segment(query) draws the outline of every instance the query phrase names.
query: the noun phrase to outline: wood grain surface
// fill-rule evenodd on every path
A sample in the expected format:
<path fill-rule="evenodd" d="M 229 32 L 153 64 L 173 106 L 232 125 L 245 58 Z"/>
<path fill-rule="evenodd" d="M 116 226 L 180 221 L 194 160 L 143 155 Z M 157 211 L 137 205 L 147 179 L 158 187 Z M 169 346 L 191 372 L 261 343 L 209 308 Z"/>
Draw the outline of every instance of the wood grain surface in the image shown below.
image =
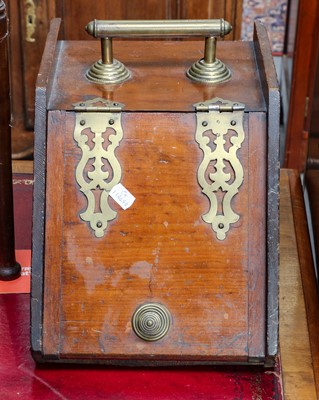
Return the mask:
<path fill-rule="evenodd" d="M 110 199 L 111 207 L 117 210 L 119 216 L 109 224 L 105 237 L 96 239 L 87 224 L 79 219 L 79 213 L 85 208 L 85 199 L 74 180 L 74 172 L 81 155 L 73 140 L 74 113 L 55 111 L 49 113 L 46 207 L 46 263 L 44 303 L 44 345 L 45 353 L 64 357 L 139 358 L 203 359 L 248 361 L 248 356 L 260 358 L 264 356 L 265 272 L 265 162 L 260 162 L 265 152 L 265 114 L 254 115 L 250 121 L 245 122 L 247 139 L 239 152 L 245 175 L 244 183 L 232 205 L 242 218 L 232 227 L 225 241 L 217 241 L 211 227 L 202 221 L 201 216 L 208 208 L 207 198 L 202 194 L 195 174 L 201 161 L 201 153 L 193 138 L 196 126 L 194 114 L 150 113 L 123 113 L 123 125 L 124 137 L 117 152 L 123 171 L 121 182 L 137 199 L 129 210 L 122 210 Z M 136 337 L 131 327 L 131 318 L 136 308 L 146 302 L 157 302 L 166 306 L 172 314 L 173 322 L 169 334 L 159 342 L 147 343 Z M 62 166 L 57 173 L 55 165 Z M 256 161 L 248 161 L 257 155 Z"/>
<path fill-rule="evenodd" d="M 317 22 L 319 17 L 319 3 L 315 0 L 302 0 L 298 2 L 298 14 L 293 59 L 288 120 L 287 127 L 285 162 L 285 167 L 298 169 L 300 171 L 304 171 L 306 164 L 308 141 L 310 131 L 310 127 L 313 102 L 315 107 L 316 100 L 315 98 L 316 70 L 318 66 L 319 30 Z"/>
<path fill-rule="evenodd" d="M 68 2 L 61 0 L 41 0 L 27 1 L 11 0 L 6 2 L 8 7 L 10 23 L 10 46 L 12 98 L 12 109 L 13 119 L 12 123 L 13 151 L 15 159 L 26 158 L 31 159 L 33 153 L 34 103 L 35 84 L 47 35 L 50 27 L 50 20 L 57 17 L 62 18 L 61 35 L 66 40 L 91 39 L 84 29 L 88 22 L 94 19 L 120 20 L 133 19 L 206 19 L 223 18 L 231 23 L 233 30 L 227 35 L 226 40 L 240 39 L 241 29 L 242 0 L 220 0 L 216 1 L 206 0 L 119 0 L 115 2 L 110 0 L 98 1 L 88 3 L 87 0 L 75 0 Z"/>
<path fill-rule="evenodd" d="M 99 42 L 55 41 L 59 24 L 55 20 L 38 81 L 37 146 L 35 190 L 35 220 L 34 260 L 37 279 L 44 279 L 43 289 L 34 289 L 34 302 L 43 297 L 44 318 L 35 303 L 33 310 L 33 350 L 44 354 L 47 359 L 80 359 L 117 362 L 123 359 L 151 363 L 154 359 L 165 362 L 192 361 L 210 362 L 261 363 L 270 355 L 272 363 L 277 350 L 277 268 L 278 192 L 276 150 L 270 155 L 268 145 L 277 139 L 278 129 L 269 130 L 269 116 L 274 117 L 270 125 L 275 127 L 277 102 L 273 102 L 276 86 L 272 82 L 273 66 L 266 51 L 266 32 L 260 28 L 256 34 L 259 48 L 253 43 L 221 43 L 219 54 L 232 71 L 232 79 L 222 84 L 206 85 L 192 83 L 185 77 L 185 70 L 202 55 L 197 42 L 136 42 L 118 41 L 115 50 L 132 71 L 132 79 L 120 85 L 110 87 L 89 83 L 84 76 L 87 69 L 99 56 Z M 75 171 L 82 154 L 73 138 L 75 122 L 74 103 L 98 97 L 126 104 L 121 114 L 124 136 L 116 153 L 122 172 L 121 183 L 137 198 L 132 207 L 123 212 L 110 198 L 109 203 L 117 212 L 117 218 L 110 222 L 104 237 L 96 238 L 88 226 L 78 215 L 85 210 L 86 201 L 75 180 Z M 202 221 L 202 217 L 209 209 L 208 199 L 201 192 L 196 173 L 202 159 L 202 153 L 194 139 L 196 122 L 193 104 L 214 97 L 245 103 L 244 129 L 246 137 L 237 154 L 245 172 L 243 183 L 231 205 L 241 218 L 232 226 L 225 240 L 218 241 L 210 226 Z M 132 316 L 137 307 L 148 302 L 158 302 L 167 307 L 173 317 L 169 333 L 158 342 L 145 343 L 134 334 L 131 324 Z M 272 291 L 267 293 L 266 279 L 271 279 Z M 269 256 L 269 239 L 274 246 Z"/>
<path fill-rule="evenodd" d="M 305 399 L 317 399 L 316 381 L 318 384 L 318 347 L 317 343 L 318 321 L 317 315 L 318 307 L 316 291 L 312 289 L 315 285 L 315 280 L 308 278 L 314 274 L 310 272 L 312 261 L 307 227 L 299 177 L 294 171 L 284 170 L 281 175 L 281 198 L 280 205 L 281 227 L 281 245 L 280 294 L 280 326 L 281 357 L 283 380 L 283 386 L 286 400 Z M 288 214 L 292 217 L 287 218 Z"/>
<path fill-rule="evenodd" d="M 280 103 L 280 97 L 277 76 L 265 27 L 259 23 L 255 23 L 254 44 L 255 52 L 261 84 L 261 87 L 268 110 L 267 117 L 267 128 L 268 132 L 267 145 L 268 162 L 267 181 L 267 273 L 268 277 L 267 288 L 267 318 L 268 354 L 273 356 L 278 353 L 278 284 L 279 258 L 279 154 L 279 125 Z"/>
<path fill-rule="evenodd" d="M 309 233 L 308 231 L 307 216 L 305 211 L 303 191 L 298 174 L 291 172 L 289 176 L 290 180 L 290 188 L 292 195 L 292 202 L 295 224 L 295 228 L 297 240 L 297 245 L 301 274 L 308 326 L 310 346 L 317 393 L 319 396 L 319 345 L 318 341 L 319 333 L 319 317 L 318 313 L 319 307 L 319 300 L 316 273 L 311 250 Z M 314 213 L 313 212 L 312 216 L 316 224 L 318 214 Z M 314 207 L 311 207 L 311 211 L 314 212 Z M 309 179 L 308 181 L 308 191 L 309 189 Z M 318 174 L 314 177 L 318 178 Z"/>
<path fill-rule="evenodd" d="M 102 2 L 95 2 L 88 6 L 87 0 L 78 0 L 71 2 L 67 2 L 60 0 L 53 0 L 48 2 L 51 6 L 51 18 L 57 17 L 61 17 L 63 20 L 62 30 L 64 39 L 71 40 L 88 39 L 84 28 L 88 22 L 94 19 L 123 20 L 186 19 L 215 19 L 223 18 L 231 23 L 233 27 L 232 32 L 226 36 L 226 40 L 239 40 L 241 32 L 242 6 L 242 0 L 220 0 L 216 1 L 206 0 L 134 0 L 129 1 L 125 0 L 119 0 L 115 2 L 110 0 L 105 0 Z"/>
<path fill-rule="evenodd" d="M 15 173 L 32 174 L 33 176 L 33 161 L 25 160 L 14 160 L 12 163 L 12 172 Z"/>
<path fill-rule="evenodd" d="M 203 42 L 199 41 L 119 41 L 113 40 L 114 57 L 125 64 L 132 74 L 133 78 L 119 85 L 107 85 L 93 84 L 85 78 L 85 74 L 92 64 L 101 58 L 99 41 L 89 42 L 69 41 L 62 41 L 57 48 L 56 57 L 59 62 L 57 66 L 57 73 L 53 78 L 53 88 L 49 101 L 48 108 L 52 110 L 58 109 L 73 110 L 72 104 L 91 98 L 100 97 L 124 103 L 126 111 L 163 111 L 192 112 L 194 102 L 205 101 L 215 97 L 219 97 L 236 102 L 240 93 L 241 102 L 246 105 L 246 111 L 266 111 L 264 98 L 260 89 L 261 85 L 259 74 L 256 74 L 256 64 L 253 44 L 249 42 L 220 42 L 217 46 L 217 57 L 229 67 L 232 73 L 231 81 L 214 85 L 206 85 L 191 82 L 186 76 L 186 72 L 191 65 L 203 57 Z"/>
<path fill-rule="evenodd" d="M 47 120 L 47 103 L 52 81 L 51 77 L 54 72 L 55 59 L 54 57 L 60 25 L 60 20 L 56 19 L 52 21 L 45 48 L 37 81 L 36 92 L 36 102 L 35 129 L 36 133 L 34 143 L 34 179 L 33 218 L 32 243 L 32 263 L 33 273 L 32 277 L 31 312 L 31 334 L 32 348 L 35 354 L 40 353 L 42 346 L 42 336 L 43 314 L 42 315 L 43 281 L 44 251 L 44 233 L 46 172 L 46 152 L 47 146 L 46 142 Z"/>
<path fill-rule="evenodd" d="M 307 322 L 307 309 L 312 308 L 315 312 L 319 309 L 316 303 L 306 306 L 303 297 L 307 296 L 310 303 L 315 299 L 311 288 L 316 283 L 310 279 L 302 279 L 300 270 L 312 264 L 310 256 L 311 252 L 304 230 L 296 227 L 305 222 L 303 209 L 304 205 L 299 196 L 293 196 L 299 198 L 298 205 L 299 212 L 294 212 L 292 196 L 296 188 L 300 194 L 300 184 L 299 177 L 292 170 L 281 170 L 281 215 L 280 228 L 281 232 L 280 305 L 280 336 L 281 368 L 279 380 L 283 379 L 284 386 L 282 390 L 286 399 L 316 399 L 316 383 L 314 377 L 318 370 L 312 359 L 311 342 L 318 344 L 316 330 L 312 328 L 315 324 L 319 325 L 316 317 L 310 318 L 311 324 Z M 14 354 L 13 348 L 25 349 L 24 357 L 30 362 L 28 346 L 29 338 L 29 321 L 24 312 L 17 315 L 17 301 L 12 302 L 6 295 L 3 300 L 7 299 L 7 310 L 12 317 L 12 330 L 5 329 L 9 338 L 15 337 L 15 342 L 3 341 L 12 345 L 12 349 L 6 354 L 11 354 L 14 361 L 14 368 L 10 363 L 10 368 L 3 370 L 4 376 L 13 376 L 13 383 L 17 389 L 26 390 L 26 381 L 32 388 L 34 394 L 34 378 L 30 375 L 30 381 L 27 381 L 18 368 L 22 363 L 21 353 L 18 361 Z M 106 382 L 117 381 L 117 394 L 123 385 L 122 380 L 112 379 L 114 370 L 96 369 L 88 370 L 76 368 L 76 373 L 82 371 L 86 378 L 80 379 L 81 383 L 87 383 L 89 396 L 96 392 L 99 397 L 102 389 L 111 388 Z M 116 369 L 124 374 L 132 374 L 132 382 L 137 383 L 142 387 L 148 382 L 149 376 L 142 380 L 148 372 L 154 380 L 154 387 L 156 382 L 168 383 L 155 370 L 135 370 L 139 379 L 134 375 L 134 371 L 128 370 L 124 371 Z M 69 378 L 64 369 L 60 367 L 55 369 L 56 384 L 64 395 L 70 389 Z M 204 375 L 202 370 L 186 368 L 183 372 L 176 370 L 176 378 L 183 376 L 185 380 L 185 394 L 190 393 L 190 397 L 199 393 L 189 391 L 189 380 L 185 377 L 196 373 L 195 382 Z M 32 173 L 32 163 L 27 161 L 13 161 L 13 171 L 23 173 Z M 52 374 L 52 369 L 36 368 L 36 373 L 43 379 L 50 379 L 50 385 L 55 387 Z M 86 382 L 91 375 L 95 377 L 98 372 L 102 375 L 97 382 L 104 380 L 103 388 L 96 387 L 96 381 L 91 385 Z M 27 311 L 29 298 L 23 295 L 16 295 Z M 210 369 L 206 385 L 210 384 L 215 381 L 214 375 L 219 373 Z M 309 255 L 305 257 L 300 257 L 297 250 L 300 238 L 304 253 Z M 167 376 L 175 378 L 174 372 L 170 369 L 162 371 Z M 65 392 L 61 388 L 61 378 L 65 377 Z M 8 384 L 8 393 L 13 389 L 11 380 Z M 268 376 L 276 373 L 268 370 L 264 373 Z M 221 383 L 218 379 L 216 386 L 216 391 L 220 388 Z M 229 383 L 229 374 L 222 370 L 219 374 L 225 373 Z M 43 384 L 39 380 L 39 390 L 43 390 Z M 197 388 L 204 389 L 205 385 L 199 383 Z M 18 329 L 17 334 L 11 336 L 14 329 Z M 268 380 L 265 385 L 265 390 L 270 387 Z M 260 386 L 256 390 L 256 395 L 260 394 Z M 161 385 L 161 390 L 160 399 L 164 392 Z M 242 382 L 248 382 L 245 375 Z M 2 381 L 7 383 L 7 378 Z M 72 392 L 71 397 L 76 395 Z"/>

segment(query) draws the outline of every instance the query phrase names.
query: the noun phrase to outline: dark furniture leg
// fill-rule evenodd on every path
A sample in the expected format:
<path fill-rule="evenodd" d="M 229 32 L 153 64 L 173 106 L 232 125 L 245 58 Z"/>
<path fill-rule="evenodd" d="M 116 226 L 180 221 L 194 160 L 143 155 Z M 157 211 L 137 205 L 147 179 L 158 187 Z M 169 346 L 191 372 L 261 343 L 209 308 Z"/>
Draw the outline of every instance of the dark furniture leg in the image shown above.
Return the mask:
<path fill-rule="evenodd" d="M 12 280 L 20 276 L 21 268 L 15 259 L 14 232 L 13 205 L 12 180 L 11 153 L 10 105 L 9 68 L 8 60 L 7 37 L 8 34 L 6 8 L 4 1 L 0 0 L 0 74 L 1 78 L 0 99 L 0 280 Z"/>

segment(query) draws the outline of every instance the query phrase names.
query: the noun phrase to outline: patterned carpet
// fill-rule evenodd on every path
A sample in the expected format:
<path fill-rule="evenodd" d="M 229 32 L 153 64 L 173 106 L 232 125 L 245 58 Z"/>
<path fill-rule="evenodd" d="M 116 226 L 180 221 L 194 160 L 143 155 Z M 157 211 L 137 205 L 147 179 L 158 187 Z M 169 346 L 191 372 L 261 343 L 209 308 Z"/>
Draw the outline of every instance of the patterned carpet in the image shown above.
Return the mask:
<path fill-rule="evenodd" d="M 287 0 L 243 0 L 242 30 L 241 36 L 242 40 L 252 40 L 253 34 L 253 23 L 255 19 L 259 19 L 267 28 L 272 48 L 273 55 L 280 55 L 283 51 L 285 31 L 285 26 L 287 10 Z"/>

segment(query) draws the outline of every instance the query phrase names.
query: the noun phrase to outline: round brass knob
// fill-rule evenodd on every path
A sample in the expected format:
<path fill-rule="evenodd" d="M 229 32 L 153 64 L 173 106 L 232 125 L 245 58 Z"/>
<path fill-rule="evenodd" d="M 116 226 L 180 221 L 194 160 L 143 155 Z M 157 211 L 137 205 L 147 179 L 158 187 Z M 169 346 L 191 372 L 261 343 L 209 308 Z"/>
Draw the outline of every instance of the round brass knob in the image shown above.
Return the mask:
<path fill-rule="evenodd" d="M 137 336 L 146 341 L 155 341 L 160 339 L 165 336 L 169 329 L 171 321 L 171 317 L 169 311 L 163 305 L 156 303 L 149 303 L 141 306 L 137 308 L 133 315 L 132 320 L 132 326 L 134 331 Z"/>

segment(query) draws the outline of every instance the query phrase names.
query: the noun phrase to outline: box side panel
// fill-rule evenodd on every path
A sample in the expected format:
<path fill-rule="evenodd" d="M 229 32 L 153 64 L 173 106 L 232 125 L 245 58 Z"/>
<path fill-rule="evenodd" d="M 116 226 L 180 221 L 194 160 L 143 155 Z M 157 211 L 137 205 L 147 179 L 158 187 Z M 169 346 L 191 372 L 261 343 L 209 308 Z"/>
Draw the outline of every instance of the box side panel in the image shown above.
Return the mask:
<path fill-rule="evenodd" d="M 266 302 L 266 267 L 267 263 L 266 256 L 266 233 L 267 229 L 266 216 L 267 190 L 266 180 L 267 176 L 266 166 L 267 154 L 267 144 L 266 113 L 250 113 L 249 116 L 249 178 L 249 262 L 249 359 L 253 362 L 257 362 L 264 358 L 265 354 Z"/>
<path fill-rule="evenodd" d="M 65 170 L 64 165 L 64 153 L 65 111 L 54 111 L 48 113 L 47 162 L 46 211 L 45 240 L 45 251 L 44 258 L 45 262 L 44 273 L 44 284 L 43 305 L 44 309 L 43 320 L 43 353 L 53 359 L 58 357 L 60 345 L 60 324 L 61 316 L 60 312 L 61 302 L 61 281 L 62 254 L 64 246 L 63 237 L 64 226 L 63 215 L 63 186 Z"/>
<path fill-rule="evenodd" d="M 32 247 L 32 269 L 31 292 L 31 346 L 34 357 L 38 359 L 41 358 L 42 349 L 43 295 L 44 236 L 45 214 L 46 161 L 46 151 L 47 145 L 46 141 L 47 125 L 47 105 L 54 73 L 58 50 L 57 47 L 57 40 L 60 24 L 60 19 L 55 19 L 51 22 L 50 31 L 47 40 L 36 85 L 35 124 L 34 157 L 34 183 L 33 206 Z"/>
<path fill-rule="evenodd" d="M 279 298 L 278 281 L 279 259 L 279 173 L 280 169 L 279 154 L 279 128 L 280 98 L 277 77 L 266 29 L 261 23 L 256 22 L 254 34 L 254 49 L 260 78 L 261 86 L 267 107 L 268 118 L 267 119 L 267 148 L 268 152 L 267 171 L 267 270 L 267 279 L 268 283 L 267 292 L 267 353 L 270 358 L 270 363 L 273 363 L 274 356 L 276 356 L 278 351 Z"/>

